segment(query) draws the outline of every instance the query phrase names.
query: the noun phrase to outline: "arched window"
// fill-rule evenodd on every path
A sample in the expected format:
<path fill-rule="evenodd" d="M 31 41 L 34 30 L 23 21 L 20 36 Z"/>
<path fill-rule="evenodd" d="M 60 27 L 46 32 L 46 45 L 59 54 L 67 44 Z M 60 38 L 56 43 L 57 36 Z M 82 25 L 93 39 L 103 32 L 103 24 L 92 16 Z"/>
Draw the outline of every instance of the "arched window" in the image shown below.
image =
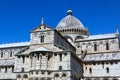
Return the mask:
<path fill-rule="evenodd" d="M 36 70 L 36 74 L 39 74 L 38 70 L 37 72 Z"/>
<path fill-rule="evenodd" d="M 28 78 L 28 76 L 29 75 L 25 74 L 24 73 L 23 78 Z"/>
<path fill-rule="evenodd" d="M 17 75 L 17 78 L 21 78 L 21 75 Z"/>
<path fill-rule="evenodd" d="M 106 43 L 106 50 L 109 50 L 109 43 Z"/>
<path fill-rule="evenodd" d="M 90 75 L 92 73 L 92 69 L 90 67 L 89 71 Z"/>
<path fill-rule="evenodd" d="M 67 80 L 67 76 L 64 72 L 62 75 L 62 80 Z"/>
<path fill-rule="evenodd" d="M 42 35 L 40 39 L 42 40 L 40 41 L 41 43 L 44 42 L 44 35 Z"/>
<path fill-rule="evenodd" d="M 82 50 L 81 53 L 82 54 L 85 52 Z"/>
<path fill-rule="evenodd" d="M 64 72 L 64 74 L 62 74 L 62 77 L 66 77 L 67 76 Z"/>
<path fill-rule="evenodd" d="M 97 44 L 94 44 L 94 51 L 97 51 Z"/>
<path fill-rule="evenodd" d="M 59 74 L 55 74 L 54 77 L 59 77 Z"/>
<path fill-rule="evenodd" d="M 106 71 L 108 74 L 109 72 L 109 68 L 107 66 Z"/>

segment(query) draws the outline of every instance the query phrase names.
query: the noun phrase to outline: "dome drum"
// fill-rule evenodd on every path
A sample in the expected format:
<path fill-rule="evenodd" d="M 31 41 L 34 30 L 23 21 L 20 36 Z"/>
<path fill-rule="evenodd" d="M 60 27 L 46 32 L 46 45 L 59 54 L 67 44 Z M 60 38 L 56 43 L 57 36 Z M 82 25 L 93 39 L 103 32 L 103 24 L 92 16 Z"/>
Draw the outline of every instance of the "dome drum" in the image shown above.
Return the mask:
<path fill-rule="evenodd" d="M 65 29 L 61 30 L 57 30 L 62 34 L 74 34 L 72 33 L 76 34 L 87 35 L 88 34 L 88 30 L 75 29 Z"/>

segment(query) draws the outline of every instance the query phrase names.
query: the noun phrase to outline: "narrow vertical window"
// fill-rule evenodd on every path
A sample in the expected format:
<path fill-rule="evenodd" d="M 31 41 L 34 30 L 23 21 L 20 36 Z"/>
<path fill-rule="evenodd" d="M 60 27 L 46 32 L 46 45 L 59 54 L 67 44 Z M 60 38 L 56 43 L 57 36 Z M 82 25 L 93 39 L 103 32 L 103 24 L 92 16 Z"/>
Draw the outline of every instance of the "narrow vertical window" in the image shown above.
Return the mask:
<path fill-rule="evenodd" d="M 3 56 L 3 52 L 1 52 L 1 59 Z"/>
<path fill-rule="evenodd" d="M 41 38 L 41 43 L 44 42 L 44 35 L 42 35 Z"/>
<path fill-rule="evenodd" d="M 10 51 L 10 57 L 12 57 L 12 51 Z"/>
<path fill-rule="evenodd" d="M 94 44 L 94 51 L 97 51 L 97 44 Z"/>
<path fill-rule="evenodd" d="M 14 72 L 14 66 L 12 66 L 12 72 Z"/>
<path fill-rule="evenodd" d="M 106 43 L 106 50 L 109 50 L 109 43 Z"/>
<path fill-rule="evenodd" d="M 60 61 L 62 61 L 62 54 L 60 54 Z"/>
<path fill-rule="evenodd" d="M 48 62 L 50 60 L 50 56 L 48 56 Z"/>
<path fill-rule="evenodd" d="M 39 60 L 39 55 L 37 55 L 37 60 Z"/>
<path fill-rule="evenodd" d="M 109 68 L 107 66 L 106 70 L 108 74 L 109 72 Z"/>
<path fill-rule="evenodd" d="M 59 66 L 59 70 L 62 70 L 62 66 Z"/>
<path fill-rule="evenodd" d="M 24 68 L 22 68 L 22 72 L 24 72 Z"/>
<path fill-rule="evenodd" d="M 7 73 L 7 67 L 5 67 L 5 73 Z"/>
<path fill-rule="evenodd" d="M 23 64 L 25 61 L 25 57 L 23 55 L 22 59 L 23 57 Z"/>
<path fill-rule="evenodd" d="M 92 69 L 90 67 L 89 71 L 90 75 L 92 73 Z"/>

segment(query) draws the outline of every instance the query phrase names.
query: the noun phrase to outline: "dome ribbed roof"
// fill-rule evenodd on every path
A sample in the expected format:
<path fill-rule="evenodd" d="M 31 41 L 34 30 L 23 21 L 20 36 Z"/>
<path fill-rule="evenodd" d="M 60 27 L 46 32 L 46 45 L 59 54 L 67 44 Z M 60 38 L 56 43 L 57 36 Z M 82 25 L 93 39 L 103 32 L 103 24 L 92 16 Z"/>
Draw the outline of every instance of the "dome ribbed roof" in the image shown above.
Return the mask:
<path fill-rule="evenodd" d="M 67 13 L 68 15 L 61 20 L 58 24 L 56 28 L 57 30 L 68 29 L 85 29 L 86 30 L 84 26 L 76 17 L 72 16 L 72 10 L 68 10 Z"/>

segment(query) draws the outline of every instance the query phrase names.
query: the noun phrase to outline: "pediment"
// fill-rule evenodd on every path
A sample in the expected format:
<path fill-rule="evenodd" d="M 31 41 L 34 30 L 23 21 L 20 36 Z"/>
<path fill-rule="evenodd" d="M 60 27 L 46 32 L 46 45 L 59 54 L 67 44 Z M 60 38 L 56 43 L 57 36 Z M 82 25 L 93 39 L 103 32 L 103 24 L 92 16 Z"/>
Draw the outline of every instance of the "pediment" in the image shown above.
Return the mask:
<path fill-rule="evenodd" d="M 33 52 L 40 51 L 51 51 L 43 46 L 40 46 L 40 47 L 33 50 Z"/>
<path fill-rule="evenodd" d="M 42 31 L 47 30 L 51 30 L 51 28 L 50 27 L 43 24 L 40 25 L 31 31 Z"/>

